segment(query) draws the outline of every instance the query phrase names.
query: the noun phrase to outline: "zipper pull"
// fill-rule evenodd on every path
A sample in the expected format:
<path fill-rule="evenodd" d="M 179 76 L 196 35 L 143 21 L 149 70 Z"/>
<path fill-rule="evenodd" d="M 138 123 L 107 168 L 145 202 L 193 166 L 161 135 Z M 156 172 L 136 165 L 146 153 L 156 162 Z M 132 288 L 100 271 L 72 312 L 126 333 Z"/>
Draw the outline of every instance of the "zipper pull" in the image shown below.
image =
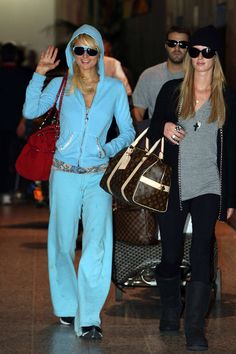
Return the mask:
<path fill-rule="evenodd" d="M 89 118 L 88 117 L 89 109 L 86 109 L 86 113 L 85 118 L 86 122 L 87 122 Z"/>

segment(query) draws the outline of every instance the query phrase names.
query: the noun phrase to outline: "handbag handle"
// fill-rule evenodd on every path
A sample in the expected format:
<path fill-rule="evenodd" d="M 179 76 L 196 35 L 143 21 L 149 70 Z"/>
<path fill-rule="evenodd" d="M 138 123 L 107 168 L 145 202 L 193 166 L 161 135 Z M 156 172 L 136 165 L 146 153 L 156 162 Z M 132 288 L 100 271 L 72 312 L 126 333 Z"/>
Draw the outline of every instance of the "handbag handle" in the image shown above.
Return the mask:
<path fill-rule="evenodd" d="M 161 148 L 159 152 L 159 158 L 162 159 L 164 158 L 164 137 L 162 137 L 161 140 Z M 179 99 L 178 108 L 178 121 L 179 123 L 179 119 L 182 107 L 183 102 L 183 98 L 182 97 Z M 149 140 L 147 137 L 145 140 L 145 148 L 148 152 L 149 150 Z M 152 148 L 151 147 L 151 152 L 153 152 L 158 145 L 159 144 L 159 140 L 154 144 L 157 144 L 154 149 Z M 144 136 L 149 128 L 147 128 L 143 133 L 142 137 Z"/>
<path fill-rule="evenodd" d="M 149 140 L 150 139 L 146 138 L 146 144 L 145 144 L 147 152 L 147 156 L 151 154 L 157 147 L 160 143 L 161 141 L 161 148 L 159 154 L 159 158 L 162 159 L 163 159 L 164 155 L 164 137 L 161 137 L 149 150 Z M 130 148 L 135 147 L 138 143 L 146 134 L 149 128 L 146 128 L 134 141 L 130 146 Z"/>
<path fill-rule="evenodd" d="M 59 107 L 56 116 L 56 124 L 55 122 L 58 131 L 59 124 L 60 114 L 62 102 L 66 85 L 67 81 L 68 74 L 66 74 L 63 78 L 56 96 L 53 106 L 50 108 L 42 122 L 38 130 L 41 130 L 42 129 L 51 113 L 56 106 L 59 96 L 60 95 Z M 58 137 L 58 134 L 57 135 Z"/>
<path fill-rule="evenodd" d="M 57 124 L 59 124 L 60 113 L 62 104 L 62 102 L 64 94 L 67 81 L 68 74 L 66 74 L 63 78 L 58 92 L 55 100 L 54 106 L 56 105 L 59 95 L 60 95 L 59 105 L 58 110 L 57 120 Z"/>
<path fill-rule="evenodd" d="M 54 106 L 56 106 L 57 101 L 60 94 L 59 104 L 57 113 L 56 118 L 56 140 L 58 139 L 60 132 L 60 115 L 62 104 L 63 99 L 66 85 L 67 81 L 68 74 L 66 74 L 63 78 L 63 79 L 58 92 L 56 98 Z"/>

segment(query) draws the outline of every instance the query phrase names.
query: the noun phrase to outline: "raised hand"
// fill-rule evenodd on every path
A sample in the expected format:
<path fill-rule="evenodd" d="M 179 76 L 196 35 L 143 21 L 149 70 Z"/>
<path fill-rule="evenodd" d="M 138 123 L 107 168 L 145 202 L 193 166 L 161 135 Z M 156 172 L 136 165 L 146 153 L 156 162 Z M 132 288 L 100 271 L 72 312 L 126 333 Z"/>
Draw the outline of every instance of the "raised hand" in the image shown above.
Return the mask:
<path fill-rule="evenodd" d="M 35 71 L 40 74 L 42 75 L 46 75 L 47 72 L 55 68 L 59 65 L 60 60 L 56 60 L 58 49 L 55 47 L 51 45 L 46 49 L 46 50 L 41 52 L 40 59 Z"/>

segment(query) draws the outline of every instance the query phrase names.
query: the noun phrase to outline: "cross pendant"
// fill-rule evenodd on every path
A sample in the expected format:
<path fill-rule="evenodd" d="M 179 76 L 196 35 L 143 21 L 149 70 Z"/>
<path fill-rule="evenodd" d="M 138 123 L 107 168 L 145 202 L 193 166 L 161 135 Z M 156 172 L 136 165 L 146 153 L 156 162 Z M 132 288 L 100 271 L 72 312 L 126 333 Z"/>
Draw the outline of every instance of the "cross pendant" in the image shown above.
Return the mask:
<path fill-rule="evenodd" d="M 199 127 L 200 129 L 201 123 L 200 122 L 196 122 L 196 124 L 192 127 L 194 127 L 194 131 L 196 131 Z"/>

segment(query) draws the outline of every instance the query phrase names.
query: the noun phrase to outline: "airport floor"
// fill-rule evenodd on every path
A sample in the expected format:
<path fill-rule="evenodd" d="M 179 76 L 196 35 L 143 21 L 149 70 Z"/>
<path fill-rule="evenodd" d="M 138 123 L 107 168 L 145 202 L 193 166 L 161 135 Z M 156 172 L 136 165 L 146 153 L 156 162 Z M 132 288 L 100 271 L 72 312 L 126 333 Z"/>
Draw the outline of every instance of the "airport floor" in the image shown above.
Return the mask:
<path fill-rule="evenodd" d="M 156 287 L 143 287 L 127 288 L 120 301 L 116 300 L 115 287 L 112 283 L 110 292 L 102 313 L 102 324 L 104 337 L 102 341 L 86 342 L 75 336 L 73 328 L 59 325 L 58 320 L 52 313 L 49 292 L 47 269 L 47 252 L 46 245 L 47 237 L 48 207 L 37 208 L 32 202 L 0 206 L 0 354 L 7 354 L 170 354 L 190 353 L 185 350 L 185 340 L 182 328 L 179 335 L 173 337 L 161 336 L 158 329 L 158 319 L 160 312 L 160 304 Z M 221 300 L 212 303 L 211 309 L 207 321 L 207 334 L 209 342 L 208 354 L 236 354 L 236 279 L 235 275 L 236 267 L 236 231 L 231 226 L 218 222 L 216 231 L 219 253 L 219 267 L 221 275 Z"/>

